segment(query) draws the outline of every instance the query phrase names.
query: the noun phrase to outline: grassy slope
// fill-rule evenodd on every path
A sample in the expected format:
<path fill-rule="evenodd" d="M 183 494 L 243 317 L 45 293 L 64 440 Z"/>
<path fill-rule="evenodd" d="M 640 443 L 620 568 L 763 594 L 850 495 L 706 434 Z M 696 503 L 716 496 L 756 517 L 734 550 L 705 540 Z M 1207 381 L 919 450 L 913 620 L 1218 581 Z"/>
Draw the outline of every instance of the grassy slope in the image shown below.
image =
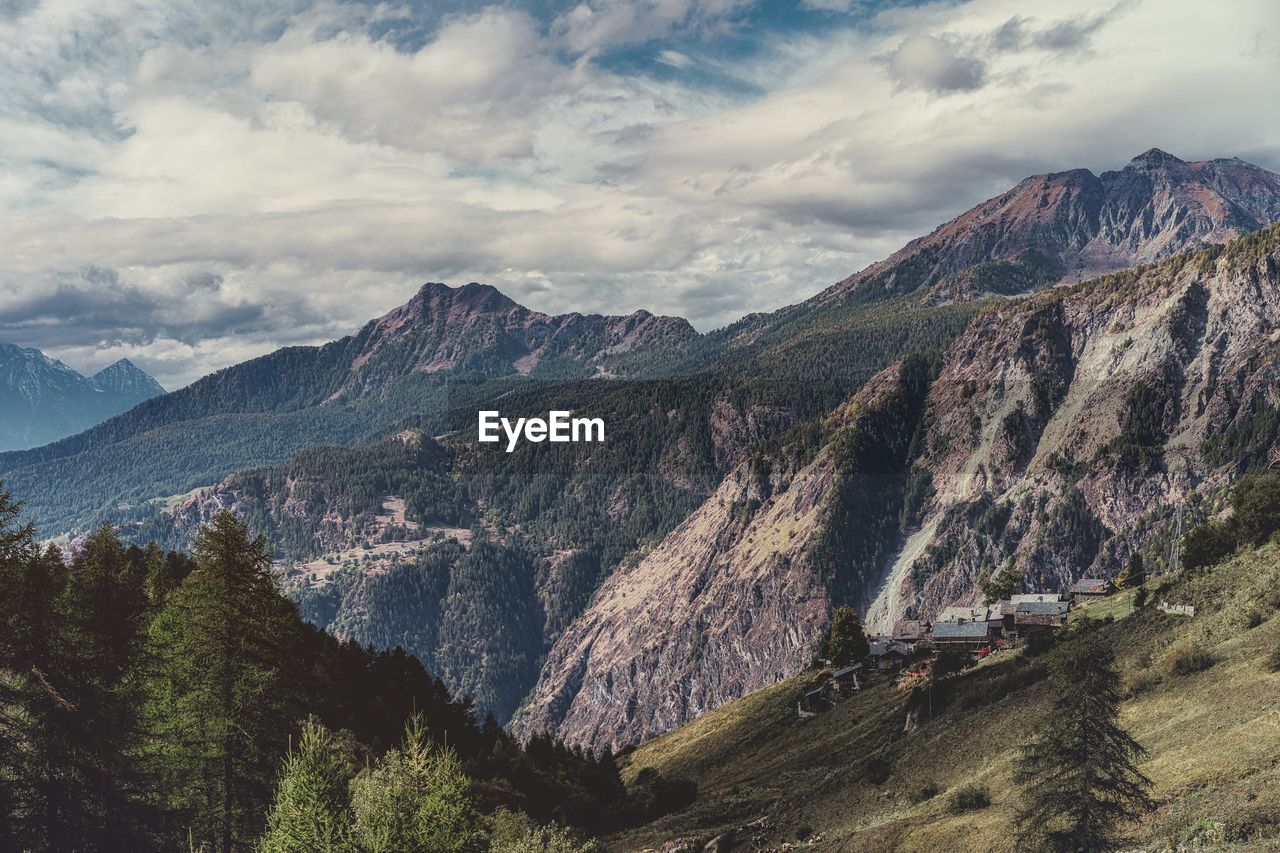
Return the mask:
<path fill-rule="evenodd" d="M 724 707 L 676 731 L 646 743 L 625 759 L 624 775 L 648 766 L 698 781 L 699 801 L 682 813 L 609 841 L 614 850 L 641 850 L 677 836 L 705 839 L 768 814 L 777 829 L 766 841 L 775 846 L 809 828 L 825 837 L 818 850 L 1013 850 L 1009 827 L 1019 796 L 1010 779 L 1020 746 L 1033 732 L 1046 696 L 1043 681 L 1009 692 L 1000 683 L 1031 681 L 1036 665 L 1011 652 L 969 672 L 958 687 L 958 699 L 913 734 L 902 736 L 905 696 L 881 679 L 831 711 L 805 722 L 795 716 L 795 699 L 813 673 L 798 676 Z M 1135 613 L 1130 591 L 1075 611 L 1072 618 L 1097 620 L 1117 644 L 1120 671 L 1129 679 L 1149 681 L 1149 686 L 1123 705 L 1122 722 L 1149 752 L 1140 766 L 1154 781 L 1159 810 L 1132 829 L 1135 846 L 1144 849 L 1280 850 L 1280 674 L 1271 672 L 1266 661 L 1280 641 L 1280 544 L 1272 543 L 1199 576 L 1151 580 L 1152 605 Z M 1183 677 L 1166 674 L 1165 658 L 1171 646 L 1188 641 L 1212 651 L 1217 662 L 1205 671 Z M 956 816 L 946 815 L 947 790 L 973 781 L 988 786 L 994 803 L 982 811 Z M 867 761 L 877 755 L 894 765 L 888 781 L 878 786 L 867 781 Z M 1164 615 L 1153 607 L 1161 598 L 1198 606 L 1195 618 Z M 934 781 L 943 793 L 921 804 L 910 803 L 905 788 Z M 1248 629 L 1250 612 L 1262 622 Z"/>

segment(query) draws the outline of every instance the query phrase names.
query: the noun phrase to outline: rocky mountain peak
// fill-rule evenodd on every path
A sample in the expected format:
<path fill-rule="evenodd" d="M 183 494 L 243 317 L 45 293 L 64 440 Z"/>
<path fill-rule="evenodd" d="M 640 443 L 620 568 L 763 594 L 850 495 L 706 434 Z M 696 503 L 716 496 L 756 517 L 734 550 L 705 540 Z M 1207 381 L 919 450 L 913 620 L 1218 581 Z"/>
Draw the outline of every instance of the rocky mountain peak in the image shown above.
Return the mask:
<path fill-rule="evenodd" d="M 1161 149 L 1153 147 L 1132 159 L 1126 168 L 1143 171 L 1148 171 L 1160 169 L 1167 169 L 1177 165 L 1186 166 L 1186 162 L 1171 154 Z"/>
<path fill-rule="evenodd" d="M 125 359 L 118 362 L 91 378 L 87 378 L 62 362 L 38 350 L 0 342 L 0 451 L 38 446 L 84 429 L 164 392 L 155 380 Z"/>
<path fill-rule="evenodd" d="M 151 376 L 139 368 L 127 358 L 122 358 L 92 376 L 91 381 L 101 390 L 135 398 L 139 401 L 165 393 L 165 389 Z"/>
<path fill-rule="evenodd" d="M 1235 158 L 1187 162 L 1157 147 L 1135 156 L 1125 168 L 1096 175 L 1085 168 L 1030 176 L 1003 194 L 974 207 L 927 235 L 814 297 L 810 304 L 837 303 L 850 298 L 864 301 L 928 291 L 934 301 L 955 301 L 991 295 L 1015 295 L 1057 283 L 1075 281 L 1162 259 L 1211 244 L 1220 244 L 1280 221 L 1280 175 Z"/>

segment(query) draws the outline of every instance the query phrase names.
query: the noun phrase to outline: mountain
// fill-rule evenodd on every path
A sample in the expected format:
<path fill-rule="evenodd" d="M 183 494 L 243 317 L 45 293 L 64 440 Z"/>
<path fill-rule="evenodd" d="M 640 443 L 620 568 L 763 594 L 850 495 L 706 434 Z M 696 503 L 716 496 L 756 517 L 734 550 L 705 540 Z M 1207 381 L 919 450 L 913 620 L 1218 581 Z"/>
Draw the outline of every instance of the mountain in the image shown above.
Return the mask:
<path fill-rule="evenodd" d="M 1280 442 L 1280 366 L 1275 329 L 1280 327 L 1280 226 L 1199 253 L 990 306 L 947 348 L 922 391 L 918 362 L 884 372 L 801 441 L 763 450 L 737 466 L 711 498 L 639 561 L 609 577 L 586 610 L 555 643 L 518 724 L 523 732 L 544 732 L 595 747 L 631 745 L 801 669 L 814 656 L 833 606 L 856 604 L 872 630 L 887 631 L 902 616 L 932 618 L 947 604 L 976 602 L 998 574 L 1019 588 L 1056 591 L 1081 576 L 1115 576 L 1133 553 L 1141 553 L 1152 568 L 1165 566 L 1180 512 L 1187 525 L 1208 516 L 1224 486 L 1248 470 L 1263 468 Z"/>
<path fill-rule="evenodd" d="M 1121 170 L 1095 174 L 1085 168 L 1028 177 L 1006 192 L 970 210 L 923 237 L 913 240 L 893 255 L 832 286 L 812 299 L 813 304 L 875 299 L 933 289 L 935 299 L 964 299 L 988 293 L 1009 295 L 1064 281 L 1078 281 L 1219 243 L 1280 221 L 1280 176 L 1236 158 L 1186 162 L 1155 148 L 1137 156 Z"/>
<path fill-rule="evenodd" d="M 139 368 L 125 357 L 91 376 L 91 382 L 103 391 L 119 399 L 128 403 L 127 408 L 159 395 L 166 393 L 165 389 L 153 378 Z"/>
<path fill-rule="evenodd" d="M 28 499 L 28 509 L 50 533 L 84 529 L 108 511 L 118 514 L 150 500 L 214 484 L 235 470 L 278 463 L 312 445 L 353 444 L 379 437 L 404 417 L 421 417 L 438 427 L 450 403 L 491 381 L 502 392 L 518 381 L 565 381 L 576 378 L 648 375 L 697 342 L 699 336 L 685 320 L 652 316 L 643 310 L 624 317 L 572 314 L 554 317 L 524 309 L 487 285 L 471 284 L 457 289 L 428 283 L 408 303 L 365 325 L 356 334 L 320 347 L 292 347 L 219 371 L 173 393 L 158 397 L 83 433 L 30 451 L 0 454 L 0 476 Z M 59 484 L 73 480 L 81 487 L 70 494 Z"/>
<path fill-rule="evenodd" d="M 0 450 L 18 450 L 43 444 L 80 431 L 165 392 L 157 382 L 126 359 L 122 359 L 88 379 L 58 360 L 50 358 L 37 350 L 0 343 Z"/>
<path fill-rule="evenodd" d="M 0 476 L 25 497 L 46 533 L 73 532 L 109 519 L 134 537 L 182 547 L 197 523 L 229 505 L 274 541 L 292 593 L 310 619 L 347 638 L 406 647 L 434 665 L 449 686 L 527 732 L 549 731 L 576 743 L 623 744 L 660 732 L 804 666 L 835 605 L 854 604 L 881 620 L 972 596 L 997 567 L 1028 585 L 1052 584 L 1086 568 L 1111 572 L 1134 546 L 1160 552 L 1170 508 L 1155 502 L 1148 522 L 1109 514 L 1107 493 L 1056 488 L 1042 473 L 1162 462 L 1186 369 L 1233 379 L 1209 390 L 1225 419 L 1184 438 L 1226 442 L 1222 448 L 1194 447 L 1198 494 L 1232 478 L 1229 461 L 1253 457 L 1273 414 L 1237 373 L 1271 363 L 1257 348 L 1271 313 L 1265 267 L 1252 297 L 1231 282 L 1251 280 L 1240 262 L 1253 244 L 1094 281 L 1086 288 L 1048 286 L 1080 274 L 1081 262 L 1122 264 L 1223 240 L 1274 214 L 1275 176 L 1234 160 L 1189 164 L 1153 153 L 1115 174 L 1062 173 L 1084 189 L 1041 206 L 1033 178 L 883 263 L 812 300 L 702 336 L 677 318 L 546 315 L 520 306 L 491 287 L 426 285 L 407 303 L 334 344 L 286 349 L 220 372 L 69 439 L 36 450 L 0 455 Z M 606 420 L 605 444 L 523 445 L 511 453 L 474 441 L 477 408 L 498 408 L 513 418 L 567 409 Z M 1135 350 L 1168 362 L 1164 391 L 1145 391 L 1147 362 L 1110 364 L 1115 394 L 1091 397 L 1089 374 L 1099 366 L 1099 325 L 1133 330 Z M 1033 460 L 1046 418 L 1067 435 L 1081 412 L 1115 426 L 1088 458 Z M 1113 487 L 1171 495 L 1156 472 L 1113 477 Z M 957 486 L 999 472 L 1001 490 L 983 499 Z M 1141 301 L 1175 278 L 1187 292 L 1165 306 Z M 1001 545 L 965 539 L 967 522 Z M 978 457 L 953 460 L 976 433 Z M 1037 505 L 1013 506 L 1023 486 L 1036 494 Z M 1198 342 L 1200 325 L 1214 329 L 1211 343 Z M 1200 363 L 1197 348 L 1228 360 Z"/>

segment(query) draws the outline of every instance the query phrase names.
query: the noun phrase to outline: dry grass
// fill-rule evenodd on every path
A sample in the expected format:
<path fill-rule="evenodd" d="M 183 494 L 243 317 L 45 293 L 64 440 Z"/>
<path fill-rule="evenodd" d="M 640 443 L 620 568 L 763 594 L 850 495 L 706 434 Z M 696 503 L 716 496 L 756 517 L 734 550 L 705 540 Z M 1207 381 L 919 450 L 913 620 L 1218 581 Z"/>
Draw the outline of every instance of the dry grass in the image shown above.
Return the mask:
<path fill-rule="evenodd" d="M 774 844 L 780 844 L 791 826 L 809 826 L 826 838 L 821 849 L 852 851 L 1012 851 L 1010 825 L 1021 794 L 1011 780 L 1021 745 L 1033 736 L 1043 711 L 1044 685 L 1025 686 L 971 711 L 954 704 L 939 718 L 904 736 L 905 696 L 884 683 L 875 683 L 858 696 L 811 720 L 796 719 L 793 701 L 806 683 L 800 676 L 730 704 L 677 731 L 644 744 L 624 761 L 627 774 L 645 766 L 695 779 L 700 785 L 699 802 L 684 813 L 610 841 L 612 850 L 641 850 L 677 836 L 707 839 L 716 831 L 768 815 L 779 828 Z M 1179 579 L 1166 590 L 1169 600 L 1196 604 L 1196 618 L 1175 617 L 1150 609 L 1132 612 L 1132 590 L 1090 605 L 1077 615 L 1106 622 L 1100 629 L 1116 641 L 1118 663 L 1133 696 L 1122 706 L 1122 722 L 1148 751 L 1140 767 L 1154 781 L 1158 810 L 1130 829 L 1134 850 L 1280 850 L 1280 678 L 1268 663 L 1280 642 L 1280 619 L 1267 596 L 1280 585 L 1280 545 L 1241 556 L 1207 574 Z M 1180 645 L 1211 651 L 1215 665 L 1177 677 L 1156 678 L 1152 673 Z M 960 815 L 947 814 L 946 803 L 955 792 L 972 784 L 988 790 L 992 805 Z M 1023 683 L 1018 678 L 1000 678 L 1020 665 L 1012 653 L 966 677 L 984 680 L 968 686 Z M 882 786 L 870 783 L 866 765 L 875 756 L 887 761 L 892 770 Z M 1253 629 L 1244 627 L 1255 609 L 1263 617 Z M 938 795 L 921 799 L 917 793 L 930 783 Z"/>

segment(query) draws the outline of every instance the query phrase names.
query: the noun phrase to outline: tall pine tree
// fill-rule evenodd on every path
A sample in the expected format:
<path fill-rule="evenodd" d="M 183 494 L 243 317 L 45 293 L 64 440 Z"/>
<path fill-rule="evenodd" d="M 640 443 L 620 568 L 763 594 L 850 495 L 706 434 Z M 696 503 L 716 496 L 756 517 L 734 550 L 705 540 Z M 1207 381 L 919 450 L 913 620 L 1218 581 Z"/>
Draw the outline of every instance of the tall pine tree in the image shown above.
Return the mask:
<path fill-rule="evenodd" d="M 1150 782 L 1135 765 L 1145 750 L 1118 724 L 1120 695 L 1112 648 L 1093 632 L 1062 646 L 1051 667 L 1054 696 L 1039 736 L 1024 749 L 1016 780 L 1024 785 L 1024 804 L 1017 817 L 1021 849 L 1041 849 L 1077 853 L 1115 849 L 1118 825 L 1151 809 Z"/>
<path fill-rule="evenodd" d="M 271 561 L 264 539 L 252 537 L 245 524 L 225 510 L 201 531 L 193 543 L 195 568 L 169 596 L 149 628 L 145 715 L 149 732 L 145 756 L 161 798 L 160 806 L 174 818 L 170 831 L 212 844 L 224 852 L 246 847 L 260 833 L 278 768 L 301 715 L 300 676 L 294 672 L 300 653 L 299 621 L 294 606 L 279 595 L 270 573 Z"/>

